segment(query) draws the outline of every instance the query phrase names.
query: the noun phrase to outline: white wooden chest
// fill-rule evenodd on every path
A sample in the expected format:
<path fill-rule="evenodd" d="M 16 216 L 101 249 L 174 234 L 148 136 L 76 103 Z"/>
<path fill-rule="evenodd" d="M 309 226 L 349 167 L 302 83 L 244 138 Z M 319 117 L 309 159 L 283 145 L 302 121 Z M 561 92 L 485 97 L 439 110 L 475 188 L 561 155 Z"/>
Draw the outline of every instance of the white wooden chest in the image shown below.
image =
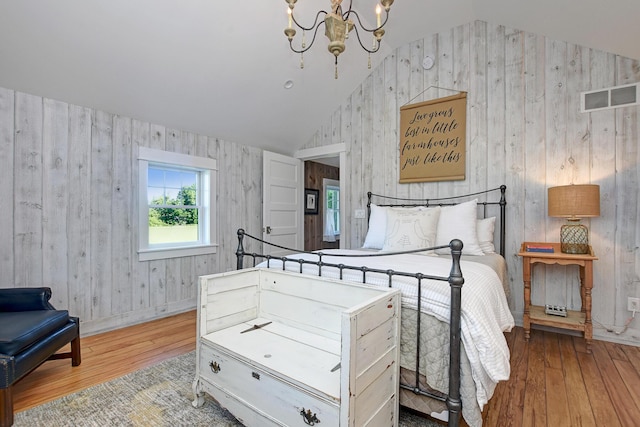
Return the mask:
<path fill-rule="evenodd" d="M 203 405 L 205 391 L 227 409 L 246 426 L 303 426 L 319 424 L 323 426 L 396 426 L 398 422 L 400 294 L 399 290 L 361 285 L 277 270 L 246 269 L 237 271 L 200 277 L 199 282 L 196 377 L 193 385 L 196 398 L 193 403 L 196 407 Z"/>

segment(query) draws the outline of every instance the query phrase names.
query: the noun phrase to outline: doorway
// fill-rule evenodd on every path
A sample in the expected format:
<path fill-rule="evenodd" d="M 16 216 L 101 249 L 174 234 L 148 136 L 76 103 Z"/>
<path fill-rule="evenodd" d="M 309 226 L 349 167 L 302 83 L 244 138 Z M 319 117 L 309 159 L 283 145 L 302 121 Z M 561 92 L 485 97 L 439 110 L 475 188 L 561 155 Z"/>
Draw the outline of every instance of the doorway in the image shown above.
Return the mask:
<path fill-rule="evenodd" d="M 341 226 L 341 234 L 339 239 L 336 238 L 335 247 L 346 248 L 346 241 L 344 233 L 348 233 L 348 224 L 345 223 L 346 213 L 346 208 L 348 205 L 348 194 L 346 194 L 346 178 L 347 174 L 346 161 L 346 144 L 340 143 L 320 147 L 300 150 L 296 152 L 294 157 L 305 162 L 310 161 L 337 168 L 340 193 L 340 201 L 339 222 Z M 306 229 L 304 233 L 305 250 L 307 250 L 308 239 Z M 322 243 L 318 244 L 313 244 L 309 243 L 309 247 L 316 246 L 321 246 L 313 249 L 322 249 Z M 315 188 L 321 191 L 322 187 L 322 181 L 320 181 Z M 305 173 L 305 187 L 307 184 L 307 177 Z"/>
<path fill-rule="evenodd" d="M 324 249 L 334 249 L 340 247 L 340 176 L 339 157 L 308 160 L 304 162 L 304 189 L 316 191 L 318 196 L 317 208 L 311 212 L 305 212 L 304 219 L 304 251 Z"/>

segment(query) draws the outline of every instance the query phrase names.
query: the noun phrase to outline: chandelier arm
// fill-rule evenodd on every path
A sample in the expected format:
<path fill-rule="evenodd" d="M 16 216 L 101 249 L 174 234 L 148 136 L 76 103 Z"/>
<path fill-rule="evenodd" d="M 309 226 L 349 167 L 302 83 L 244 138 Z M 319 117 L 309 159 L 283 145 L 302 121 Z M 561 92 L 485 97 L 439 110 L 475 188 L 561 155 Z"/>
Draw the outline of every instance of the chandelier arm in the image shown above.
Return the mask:
<path fill-rule="evenodd" d="M 319 31 L 320 26 L 324 24 L 324 21 L 323 21 L 317 25 L 313 34 L 313 37 L 311 41 L 307 47 L 300 50 L 295 49 L 293 45 L 293 39 L 290 40 L 290 48 L 293 52 L 298 53 L 303 53 L 309 50 L 313 45 L 315 41 L 317 35 L 318 29 Z"/>
<path fill-rule="evenodd" d="M 349 18 L 349 15 L 353 12 L 355 15 L 355 11 L 352 11 L 352 0 L 349 1 L 349 6 L 346 12 L 343 13 L 342 10 L 342 6 L 341 4 L 338 6 L 339 12 L 337 11 L 335 12 L 341 15 L 345 21 Z"/>
<path fill-rule="evenodd" d="M 369 53 L 375 53 L 379 50 L 381 45 L 380 41 L 377 41 L 377 47 L 374 49 L 368 49 L 362 42 L 359 34 L 358 29 L 355 25 L 353 28 L 356 34 L 357 38 L 358 41 L 363 50 L 364 50 Z"/>
<path fill-rule="evenodd" d="M 291 15 L 292 19 L 292 20 L 296 25 L 299 28 L 304 31 L 310 31 L 314 29 L 315 28 L 317 32 L 317 28 L 325 21 L 323 19 L 319 24 L 318 21 L 321 14 L 327 15 L 326 11 L 320 10 L 316 15 L 313 25 L 307 28 L 301 25 L 298 22 L 295 18 L 292 11 Z"/>
<path fill-rule="evenodd" d="M 340 3 L 336 9 L 336 13 L 339 15 L 342 15 L 342 19 L 343 19 L 346 21 L 349 17 L 349 15 L 352 11 L 351 5 L 353 4 L 353 0 L 349 0 L 349 8 L 346 12 L 342 12 L 342 3 Z"/>
<path fill-rule="evenodd" d="M 319 28 L 324 22 L 329 41 L 329 51 L 334 54 L 335 66 L 335 78 L 338 78 L 337 69 L 338 55 L 346 49 L 344 42 L 349 32 L 355 29 L 356 36 L 362 49 L 369 54 L 369 68 L 371 68 L 371 61 L 370 54 L 378 52 L 381 47 L 381 40 L 385 33 L 384 27 L 389 20 L 389 9 L 394 0 L 382 0 L 386 14 L 382 23 L 379 6 L 376 9 L 376 21 L 377 27 L 370 29 L 364 26 L 359 14 L 352 8 L 353 0 L 349 0 L 349 5 L 347 10 L 343 13 L 342 0 L 332 0 L 331 12 L 319 10 L 311 27 L 305 27 L 300 24 L 293 15 L 293 6 L 297 0 L 286 0 L 289 5 L 290 18 L 289 25 L 284 31 L 289 41 L 291 50 L 295 53 L 301 54 L 301 65 L 303 69 L 302 54 L 310 49 L 315 42 Z M 300 49 L 294 48 L 293 42 L 296 32 L 291 23 L 303 31 L 303 37 Z M 373 34 L 373 43 L 371 48 L 366 47 L 361 38 L 359 29 Z M 313 30 L 313 38 L 307 47 L 305 41 L 305 32 Z M 352 13 L 355 17 L 354 20 L 350 19 Z M 320 20 L 323 13 L 325 18 Z"/>
<path fill-rule="evenodd" d="M 385 18 L 384 22 L 382 22 L 380 26 L 375 28 L 369 29 L 367 28 L 363 25 L 359 15 L 356 11 L 349 10 L 343 14 L 343 19 L 346 19 L 345 20 L 349 18 L 349 14 L 353 14 L 356 18 L 361 29 L 370 33 L 372 33 L 384 27 L 386 24 L 388 20 L 389 16 L 389 11 L 385 11 Z M 355 26 L 354 24 L 354 28 L 358 28 Z"/>

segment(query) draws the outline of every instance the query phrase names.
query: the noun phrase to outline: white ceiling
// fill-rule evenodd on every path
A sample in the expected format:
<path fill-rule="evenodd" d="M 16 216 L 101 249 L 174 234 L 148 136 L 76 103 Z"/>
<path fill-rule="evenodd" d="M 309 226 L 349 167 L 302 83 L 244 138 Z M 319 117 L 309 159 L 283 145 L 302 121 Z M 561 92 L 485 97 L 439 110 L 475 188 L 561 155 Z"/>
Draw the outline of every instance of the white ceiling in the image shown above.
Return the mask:
<path fill-rule="evenodd" d="M 299 69 L 300 57 L 290 51 L 283 31 L 287 23 L 285 0 L 275 0 L 5 0 L 0 7 L 0 86 L 244 144 L 290 154 L 303 145 L 369 73 L 366 57 L 354 39 L 347 42 L 347 49 L 339 58 L 339 80 L 334 80 L 333 56 L 326 50 L 327 43 L 322 30 L 315 45 L 305 56 L 305 69 Z M 477 19 L 535 33 L 640 60 L 640 0 L 458 0 L 398 0 L 393 4 L 381 52 L 372 56 L 373 67 L 396 48 L 406 43 Z M 310 22 L 318 9 L 329 9 L 330 0 L 299 0 L 295 9 L 301 21 Z M 353 0 L 354 7 L 365 19 L 374 20 L 374 0 Z M 282 85 L 291 78 L 296 85 L 287 91 Z"/>

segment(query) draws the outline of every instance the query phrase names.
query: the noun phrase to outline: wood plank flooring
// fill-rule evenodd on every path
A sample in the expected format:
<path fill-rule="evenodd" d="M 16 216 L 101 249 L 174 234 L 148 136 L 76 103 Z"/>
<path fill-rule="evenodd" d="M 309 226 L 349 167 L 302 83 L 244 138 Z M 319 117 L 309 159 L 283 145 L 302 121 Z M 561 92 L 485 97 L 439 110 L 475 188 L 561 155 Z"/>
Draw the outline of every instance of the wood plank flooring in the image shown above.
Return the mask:
<path fill-rule="evenodd" d="M 525 342 L 522 328 L 516 328 L 506 335 L 511 351 L 511 380 L 499 384 L 491 400 L 484 410 L 484 426 L 640 426 L 640 348 L 594 340 L 592 354 L 587 353 L 582 338 L 533 329 L 530 342 Z M 195 349 L 196 312 L 192 311 L 186 313 L 82 339 L 82 365 L 72 368 L 69 360 L 59 360 L 47 362 L 16 385 L 14 392 L 15 411 L 21 411 L 68 394 L 123 375 Z"/>
<path fill-rule="evenodd" d="M 511 351 L 511 376 L 509 381 L 498 384 L 493 397 L 483 412 L 486 426 L 639 426 L 640 420 L 640 347 L 629 346 L 601 341 L 593 341 L 591 353 L 587 353 L 583 338 L 539 330 L 532 330 L 530 342 L 525 342 L 523 328 L 516 328 L 506 335 Z"/>
<path fill-rule="evenodd" d="M 73 368 L 69 359 L 47 361 L 15 385 L 14 390 L 14 411 L 18 412 L 60 397 L 121 376 L 195 349 L 196 327 L 196 311 L 190 311 L 185 313 L 80 339 L 81 341 L 82 364 Z"/>

